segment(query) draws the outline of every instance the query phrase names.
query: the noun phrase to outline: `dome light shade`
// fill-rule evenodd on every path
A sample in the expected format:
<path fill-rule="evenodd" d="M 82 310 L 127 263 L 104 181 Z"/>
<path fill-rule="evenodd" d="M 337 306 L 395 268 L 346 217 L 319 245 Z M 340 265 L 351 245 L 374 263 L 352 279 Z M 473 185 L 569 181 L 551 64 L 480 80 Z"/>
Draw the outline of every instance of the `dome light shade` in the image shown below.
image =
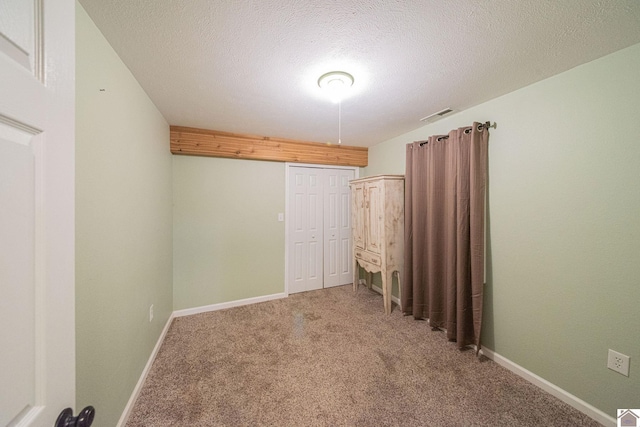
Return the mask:
<path fill-rule="evenodd" d="M 340 102 L 345 96 L 347 91 L 354 84 L 354 79 L 351 74 L 341 71 L 333 71 L 323 74 L 318 80 L 318 86 L 327 93 L 330 98 L 335 102 Z"/>

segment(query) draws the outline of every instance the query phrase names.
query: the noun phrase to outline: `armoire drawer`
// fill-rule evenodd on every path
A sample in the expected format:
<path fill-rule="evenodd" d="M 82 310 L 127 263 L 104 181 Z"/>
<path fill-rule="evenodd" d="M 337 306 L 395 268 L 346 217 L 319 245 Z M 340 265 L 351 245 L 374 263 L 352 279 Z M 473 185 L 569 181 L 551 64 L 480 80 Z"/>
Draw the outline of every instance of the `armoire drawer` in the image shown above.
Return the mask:
<path fill-rule="evenodd" d="M 365 251 L 356 250 L 355 253 L 355 258 L 358 259 L 368 262 L 372 264 L 380 266 L 381 264 L 381 259 L 379 255 L 375 255 Z"/>

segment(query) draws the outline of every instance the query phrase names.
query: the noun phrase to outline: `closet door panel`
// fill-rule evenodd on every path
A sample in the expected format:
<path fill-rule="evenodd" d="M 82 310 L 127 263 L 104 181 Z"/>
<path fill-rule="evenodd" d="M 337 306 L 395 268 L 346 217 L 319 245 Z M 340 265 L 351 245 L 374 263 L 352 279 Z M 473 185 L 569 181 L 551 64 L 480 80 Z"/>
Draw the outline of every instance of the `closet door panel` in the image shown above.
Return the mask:
<path fill-rule="evenodd" d="M 339 251 L 339 260 L 338 267 L 340 276 L 339 281 L 340 285 L 350 284 L 353 280 L 353 270 L 351 218 L 351 190 L 349 184 L 350 181 L 355 178 L 355 172 L 352 170 L 341 170 L 339 178 L 338 215 Z"/>
<path fill-rule="evenodd" d="M 340 254 L 339 242 L 340 238 L 338 223 L 339 219 L 339 205 L 338 170 L 325 170 L 324 223 L 325 227 L 324 234 L 325 243 L 324 248 L 324 287 L 340 286 L 339 268 Z"/>
<path fill-rule="evenodd" d="M 322 261 L 323 256 L 322 249 L 322 192 L 321 179 L 316 170 L 305 168 L 291 168 L 289 196 L 292 218 L 290 226 L 289 247 L 291 251 L 289 258 L 291 264 L 289 268 L 289 292 L 293 293 L 322 288 L 322 278 L 323 274 Z"/>
<path fill-rule="evenodd" d="M 308 257 L 306 261 L 308 266 L 308 275 L 305 290 L 310 290 L 321 289 L 323 284 L 323 234 L 322 236 L 323 225 L 322 221 L 323 215 L 322 209 L 323 199 L 323 187 L 322 181 L 323 175 L 322 170 L 308 169 L 307 180 L 307 198 L 308 204 L 307 217 L 308 219 L 306 235 L 309 249 Z"/>
<path fill-rule="evenodd" d="M 325 195 L 324 199 L 325 207 L 325 261 L 325 267 L 324 288 L 352 283 L 353 277 L 353 264 L 351 246 L 351 191 L 349 185 L 349 181 L 354 178 L 355 173 L 353 170 L 327 169 L 325 179 Z"/>

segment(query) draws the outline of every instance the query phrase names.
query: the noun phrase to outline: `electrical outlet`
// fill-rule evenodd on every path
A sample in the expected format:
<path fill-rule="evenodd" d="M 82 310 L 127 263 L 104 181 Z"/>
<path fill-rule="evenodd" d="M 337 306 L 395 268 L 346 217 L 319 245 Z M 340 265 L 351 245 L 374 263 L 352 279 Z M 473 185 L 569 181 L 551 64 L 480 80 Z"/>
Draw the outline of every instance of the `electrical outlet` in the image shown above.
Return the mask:
<path fill-rule="evenodd" d="M 149 322 L 151 322 L 152 321 L 154 316 L 153 309 L 154 308 L 153 304 L 152 304 L 149 309 Z"/>
<path fill-rule="evenodd" d="M 607 366 L 608 368 L 628 377 L 629 375 L 629 368 L 630 360 L 629 356 L 620 353 L 613 350 L 609 349 L 608 354 L 608 359 Z"/>

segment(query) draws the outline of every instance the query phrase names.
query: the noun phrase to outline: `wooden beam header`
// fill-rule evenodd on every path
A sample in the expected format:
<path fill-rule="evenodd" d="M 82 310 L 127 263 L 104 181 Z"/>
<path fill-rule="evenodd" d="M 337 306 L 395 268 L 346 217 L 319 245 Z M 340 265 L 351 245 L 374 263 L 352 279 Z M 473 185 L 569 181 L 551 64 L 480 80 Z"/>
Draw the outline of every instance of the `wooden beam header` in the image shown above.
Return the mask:
<path fill-rule="evenodd" d="M 272 161 L 365 167 L 368 163 L 368 148 L 300 141 L 278 138 L 236 134 L 211 130 L 174 126 L 170 126 L 170 149 L 173 154 Z"/>

